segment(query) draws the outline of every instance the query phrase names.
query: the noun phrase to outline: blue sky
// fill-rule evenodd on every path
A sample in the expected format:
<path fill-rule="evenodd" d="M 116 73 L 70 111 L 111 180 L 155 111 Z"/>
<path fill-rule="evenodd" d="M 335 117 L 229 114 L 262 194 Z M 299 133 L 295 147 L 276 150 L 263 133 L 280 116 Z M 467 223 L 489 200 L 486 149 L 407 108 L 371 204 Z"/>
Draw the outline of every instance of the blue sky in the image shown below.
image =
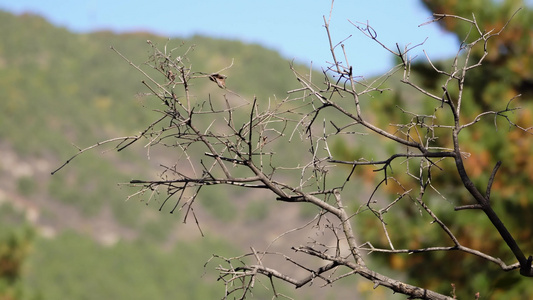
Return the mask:
<path fill-rule="evenodd" d="M 325 31 L 323 27 L 323 16 L 328 17 L 331 5 L 330 0 L 272 0 L 268 1 L 238 0 L 217 1 L 145 0 L 118 1 L 100 0 L 72 1 L 62 0 L 0 0 L 0 9 L 18 14 L 26 12 L 31 12 L 42 16 L 57 26 L 63 26 L 74 32 L 89 32 L 97 30 L 112 30 L 118 33 L 142 30 L 171 38 L 184 38 L 197 34 L 220 38 L 237 39 L 247 42 L 257 43 L 280 52 L 285 58 L 308 64 L 312 61 L 314 67 L 326 66 L 326 61 L 331 61 Z M 354 72 L 361 75 L 374 75 L 385 71 L 392 66 L 392 56 L 353 27 L 348 21 L 369 23 L 378 32 L 378 38 L 393 49 L 397 41 L 400 45 L 418 44 L 428 37 L 428 41 L 415 53 L 421 55 L 424 48 L 431 58 L 436 59 L 454 55 L 458 46 L 457 41 L 434 25 L 418 27 L 418 25 L 431 19 L 431 14 L 420 5 L 418 0 L 377 0 L 373 1 L 345 0 L 335 0 L 333 9 L 331 26 L 334 42 L 338 42 L 352 35 L 345 43 Z"/>

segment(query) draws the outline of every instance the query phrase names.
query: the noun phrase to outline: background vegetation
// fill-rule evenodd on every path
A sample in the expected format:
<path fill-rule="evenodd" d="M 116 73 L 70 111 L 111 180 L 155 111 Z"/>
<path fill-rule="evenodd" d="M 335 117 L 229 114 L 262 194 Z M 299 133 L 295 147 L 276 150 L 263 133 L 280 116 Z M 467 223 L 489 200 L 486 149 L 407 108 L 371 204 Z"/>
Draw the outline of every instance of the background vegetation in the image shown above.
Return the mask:
<path fill-rule="evenodd" d="M 140 144 L 134 151 L 121 153 L 94 151 L 84 155 L 53 177 L 49 174 L 79 149 L 111 137 L 135 134 L 153 120 L 151 110 L 158 107 L 138 94 L 145 91 L 140 78 L 109 46 L 114 46 L 125 55 L 140 64 L 147 60 L 150 48 L 146 43 L 147 38 L 158 44 L 192 50 L 190 63 L 198 70 L 215 71 L 234 64 L 226 73 L 233 90 L 244 88 L 246 93 L 268 101 L 269 97 L 284 97 L 295 81 L 288 63 L 275 52 L 256 45 L 246 45 L 237 41 L 218 40 L 197 36 L 187 40 L 168 40 L 145 33 L 118 35 L 108 32 L 74 34 L 53 26 L 40 17 L 31 15 L 16 16 L 0 11 L 0 34 L 3 38 L 0 48 L 0 170 L 0 229 L 0 299 L 215 299 L 220 296 L 223 285 L 217 284 L 212 271 L 215 266 L 202 267 L 213 253 L 230 256 L 239 245 L 231 245 L 217 238 L 209 229 L 239 217 L 237 210 L 254 217 L 242 221 L 250 224 L 264 219 L 271 207 L 257 201 L 245 202 L 237 209 L 227 199 L 240 191 L 206 191 L 203 205 L 205 212 L 199 212 L 202 232 L 193 224 L 182 224 L 182 214 L 170 214 L 167 206 L 160 212 L 161 201 L 144 202 L 142 197 L 125 201 L 135 190 L 117 184 L 154 173 L 156 169 L 143 159 L 147 154 Z M 206 79 L 203 97 L 219 89 Z M 255 295 L 260 298 L 266 295 L 260 286 Z M 175 155 L 171 151 L 160 154 L 168 159 Z"/>
<path fill-rule="evenodd" d="M 195 224 L 182 224 L 181 216 L 158 211 L 161 202 L 146 203 L 134 198 L 124 201 L 134 191 L 115 184 L 155 172 L 142 146 L 124 153 L 94 151 L 85 154 L 55 176 L 49 173 L 77 150 L 71 143 L 83 148 L 105 138 L 134 134 L 151 121 L 151 110 L 158 106 L 135 93 L 145 91 L 140 81 L 141 77 L 108 48 L 113 45 L 134 62 L 144 62 L 149 54 L 147 38 L 160 45 L 168 44 L 172 47 L 194 48 L 190 63 L 198 70 L 215 72 L 233 63 L 233 67 L 226 71 L 228 87 L 244 95 L 256 95 L 261 101 L 284 96 L 297 85 L 286 61 L 276 53 L 258 46 L 197 36 L 187 40 L 168 40 L 142 33 L 121 35 L 106 32 L 75 34 L 49 24 L 42 18 L 29 15 L 16 16 L 0 11 L 0 112 L 0 298 L 5 299 L 213 299 L 220 295 L 220 287 L 210 273 L 203 275 L 203 265 L 213 253 L 232 256 L 233 250 L 244 245 L 230 245 L 211 234 L 209 227 L 234 222 L 248 222 L 253 229 L 264 221 L 275 207 L 258 201 L 227 202 L 237 192 L 239 199 L 254 199 L 259 197 L 238 191 L 207 191 L 201 202 L 204 209 L 200 223 L 207 236 L 202 238 Z M 533 195 L 533 162 L 530 158 L 533 139 L 518 130 L 509 131 L 505 124 L 486 120 L 463 138 L 472 140 L 469 158 L 466 162 L 480 186 L 484 185 L 496 161 L 512 159 L 512 163 L 504 163 L 496 178 L 492 197 L 494 205 L 511 232 L 517 233 L 518 243 L 533 253 L 531 225 L 533 211 L 529 195 Z M 508 29 L 488 47 L 490 53 L 483 71 L 469 78 L 469 112 L 474 115 L 487 107 L 503 108 L 514 95 L 523 94 L 515 102 L 523 108 L 516 116 L 515 122 L 526 128 L 533 123 L 533 52 L 532 41 L 533 13 L 524 8 L 515 18 Z M 411 282 L 449 294 L 450 283 L 456 283 L 461 297 L 478 292 L 490 299 L 507 299 L 533 293 L 533 287 L 528 280 L 485 264 L 472 257 L 456 255 L 457 266 L 440 265 L 440 254 L 436 253 L 392 258 L 386 255 L 376 255 L 376 263 L 408 275 Z M 517 8 L 519 1 L 506 1 L 488 6 L 484 1 L 423 1 L 429 9 L 436 12 L 469 16 L 474 12 L 480 24 L 485 24 L 487 30 L 501 27 Z M 485 217 L 475 212 L 451 213 L 447 222 L 459 228 L 462 244 L 504 256 L 508 252 Z M 375 109 L 383 109 L 383 125 L 405 116 L 382 104 L 385 98 L 400 102 L 410 101 L 417 94 L 405 87 L 395 86 L 395 93 L 384 93 L 371 102 Z M 413 211 L 411 221 L 396 229 L 416 237 L 404 240 L 402 247 L 410 247 L 409 243 L 429 244 L 439 238 L 427 230 L 426 222 Z M 433 195 L 446 206 L 459 205 L 467 201 L 464 195 L 456 192 L 457 178 L 449 177 L 438 183 L 447 187 L 444 196 Z M 369 149 L 355 147 L 356 141 L 345 140 L 337 143 L 334 150 L 342 160 L 358 158 Z M 427 78 L 428 64 L 420 63 L 415 66 L 413 75 L 426 79 L 424 86 L 438 90 L 441 84 L 438 77 Z M 449 21 L 442 27 L 464 39 L 468 29 Z M 364 285 L 355 285 L 359 291 L 377 299 L 384 296 Z M 206 80 L 204 90 L 206 94 L 217 92 L 217 87 Z M 298 218 L 305 218 L 314 213 L 304 210 L 295 213 Z M 357 173 L 370 183 L 374 178 L 372 173 Z M 240 220 L 240 213 L 256 216 L 252 219 Z M 373 234 L 372 229 L 359 232 L 363 236 Z M 503 137 L 511 138 L 512 143 L 502 143 Z M 160 153 L 170 160 L 173 153 Z M 392 184 L 389 189 L 393 195 L 396 191 Z M 445 282 L 440 278 L 453 278 Z"/>

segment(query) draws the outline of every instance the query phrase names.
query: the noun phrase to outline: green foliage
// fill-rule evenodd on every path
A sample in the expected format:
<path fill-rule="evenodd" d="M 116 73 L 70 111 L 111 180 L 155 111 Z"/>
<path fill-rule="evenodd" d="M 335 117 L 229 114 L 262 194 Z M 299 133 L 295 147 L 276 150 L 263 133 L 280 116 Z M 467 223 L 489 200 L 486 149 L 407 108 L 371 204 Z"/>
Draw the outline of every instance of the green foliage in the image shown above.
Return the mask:
<path fill-rule="evenodd" d="M 34 179 L 30 177 L 25 176 L 20 178 L 17 181 L 17 190 L 21 195 L 25 196 L 29 196 L 35 193 L 37 186 L 37 184 Z"/>
<path fill-rule="evenodd" d="M 317 215 L 320 211 L 316 206 L 310 205 L 305 205 L 305 204 L 300 207 L 300 210 L 299 214 L 302 219 L 309 219 Z"/>
<path fill-rule="evenodd" d="M 247 205 L 245 215 L 247 219 L 251 222 L 255 222 L 264 220 L 268 215 L 269 214 L 269 210 L 268 205 L 266 201 L 254 201 L 252 202 L 251 202 Z"/>
<path fill-rule="evenodd" d="M 65 145 L 72 143 L 79 145 L 89 145 L 99 139 L 137 131 L 146 126 L 151 118 L 151 112 L 139 108 L 147 103 L 135 98 L 136 93 L 146 91 L 141 82 L 141 74 L 136 72 L 108 47 L 112 45 L 137 64 L 142 65 L 150 49 L 145 42 L 148 38 L 158 45 L 166 44 L 170 47 L 194 48 L 190 63 L 196 71 L 215 72 L 230 65 L 232 61 L 227 57 L 234 57 L 234 66 L 227 71 L 229 88 L 248 96 L 255 95 L 264 102 L 275 94 L 284 96 L 294 80 L 288 64 L 277 53 L 255 45 L 245 45 L 240 42 L 216 40 L 197 36 L 187 41 L 165 41 L 158 37 L 140 34 L 119 36 L 107 32 L 79 35 L 57 29 L 40 18 L 29 15 L 17 17 L 0 11 L 0 32 L 5 39 L 0 48 L 0 56 L 2 63 L 0 70 L 0 95 L 5 101 L 0 102 L 0 109 L 6 113 L 5 118 L 0 119 L 0 136 L 12 142 L 20 153 L 33 154 L 50 150 L 64 158 L 71 153 Z M 207 80 L 201 85 L 210 85 Z M 208 94 L 196 95 L 201 98 Z M 28 135 L 35 137 L 27 140 Z"/>
<path fill-rule="evenodd" d="M 143 78 L 108 48 L 113 45 L 138 65 L 145 61 L 150 49 L 145 43 L 146 39 L 173 47 L 192 48 L 190 63 L 198 72 L 215 72 L 234 63 L 226 72 L 228 88 L 246 96 L 257 95 L 260 105 L 265 105 L 272 96 L 283 98 L 296 82 L 286 63 L 277 53 L 257 46 L 196 36 L 186 41 L 166 40 L 146 34 L 117 35 L 107 32 L 78 35 L 53 27 L 41 18 L 28 15 L 17 17 L 0 11 L 0 32 L 3 38 L 0 50 L 0 109 L 0 138 L 13 146 L 21 156 L 48 156 L 58 164 L 77 152 L 77 148 L 65 147 L 72 143 L 82 148 L 109 137 L 135 134 L 151 122 L 159 103 L 134 95 L 147 89 L 139 82 Z M 179 216 L 168 214 L 166 207 L 160 214 L 161 198 L 139 206 L 135 197 L 125 204 L 124 199 L 133 192 L 126 186 L 116 187 L 116 183 L 151 176 L 137 158 L 145 153 L 141 146 L 120 155 L 86 153 L 50 179 L 19 178 L 16 185 L 21 196 L 35 197 L 42 192 L 63 203 L 77 207 L 87 216 L 94 216 L 109 206 L 119 224 L 140 231 L 141 238 L 134 242 L 121 242 L 111 247 L 101 246 L 83 236 L 70 232 L 49 240 L 40 240 L 34 245 L 31 230 L 24 229 L 1 232 L 0 256 L 17 263 L 16 281 L 20 279 L 20 268 L 31 247 L 35 248 L 25 285 L 0 279 L 0 292 L 13 297 L 39 293 L 45 299 L 212 299 L 220 296 L 222 286 L 210 285 L 214 278 L 203 278 L 197 261 L 205 262 L 212 253 L 232 252 L 227 245 L 209 240 L 180 243 L 178 247 L 165 251 L 159 247 L 168 237 Z M 530 226 L 524 226 L 533 218 L 528 196 L 533 194 L 529 180 L 533 175 L 533 164 L 526 149 L 533 148 L 531 140 L 500 122 L 496 131 L 493 119 L 479 122 L 474 131 L 463 131 L 461 141 L 467 142 L 464 150 L 473 154 L 465 163 L 477 186 L 482 189 L 495 162 L 502 159 L 504 164 L 497 177 L 492 197 L 495 208 L 524 248 L 533 251 Z M 532 84 L 531 11 L 523 9 L 500 38 L 488 44 L 492 56 L 486 57 L 485 68 L 471 72 L 464 95 L 464 113 L 472 117 L 486 108 L 502 109 L 515 94 L 521 93 L 520 105 L 525 108 L 515 116 L 518 124 L 532 124 L 531 89 Z M 409 275 L 413 281 L 449 295 L 450 283 L 456 284 L 460 298 L 470 297 L 477 291 L 494 299 L 506 299 L 532 293 L 531 285 L 513 272 L 506 273 L 475 258 L 454 253 L 430 253 L 422 255 L 408 255 L 402 260 L 380 255 L 381 262 Z M 509 258 L 508 251 L 485 218 L 475 212 L 459 212 L 445 217 L 444 221 L 460 233 L 461 242 Z M 489 5 L 484 1 L 423 1 L 433 11 L 470 17 L 472 12 L 487 29 L 500 28 L 516 9 L 518 0 Z M 443 239 L 411 203 L 404 199 L 404 214 L 385 217 L 398 225 L 392 234 L 409 233 L 409 237 L 395 242 L 398 247 L 422 247 Z M 391 86 L 395 90 L 363 99 L 363 105 L 382 112 L 379 124 L 405 123 L 407 115 L 398 111 L 395 104 L 415 104 L 420 95 L 398 86 Z M 363 157 L 379 158 L 395 149 L 394 145 L 386 145 L 377 153 L 372 145 L 380 140 L 356 135 L 332 142 L 332 151 L 338 159 L 353 160 Z M 239 209 L 228 201 L 229 192 L 205 189 L 197 201 L 219 220 L 230 221 Z M 443 210 L 471 200 L 455 187 L 462 186 L 457 177 L 441 176 L 434 182 L 443 185 L 448 202 L 437 195 L 427 201 L 441 201 Z M 424 86 L 439 91 L 442 79 L 427 77 L 430 67 L 421 63 L 413 67 L 412 79 L 422 79 Z M 268 207 L 257 202 L 249 202 L 243 207 L 251 220 L 260 220 L 268 214 Z M 369 211 L 361 228 L 362 237 L 380 234 L 380 225 Z M 362 176 L 364 185 L 373 185 L 377 174 L 369 168 L 357 168 L 353 174 Z M 451 22 L 443 26 L 463 39 L 470 29 Z M 207 91 L 196 96 L 203 102 L 212 91 L 207 80 L 194 88 Z M 301 217 L 311 217 L 317 212 L 303 207 Z M 300 154 L 295 151 L 282 157 L 287 161 Z M 413 107 L 422 111 L 432 107 L 421 105 Z M 395 195 L 394 183 L 389 184 L 388 191 Z M 452 280 L 445 283 L 439 279 L 449 275 Z M 351 172 L 348 166 L 345 173 L 331 176 L 346 176 Z M 363 187 L 352 185 L 355 193 Z M 447 61 L 435 64 L 439 67 L 447 65 Z M 439 143 L 446 144 L 450 139 L 443 138 Z M 15 214 L 7 214 L 21 222 Z"/>
<path fill-rule="evenodd" d="M 223 243 L 206 238 L 192 242 L 182 242 L 171 250 L 162 250 L 157 244 L 141 242 L 122 242 L 110 247 L 105 247 L 75 233 L 67 232 L 51 240 L 41 239 L 37 241 L 35 252 L 29 263 L 27 281 L 27 288 L 39 292 L 43 299 L 211 299 L 215 299 L 222 293 L 223 285 L 217 283 L 208 276 L 204 276 L 201 261 L 205 262 L 211 257 L 214 248 L 220 254 L 229 253 L 234 250 Z"/>
<path fill-rule="evenodd" d="M 220 190 L 210 189 L 210 191 L 206 191 L 209 189 L 203 189 L 203 193 L 201 197 L 201 203 L 213 216 L 219 220 L 224 221 L 231 221 L 231 219 L 235 218 L 237 214 L 237 210 L 234 203 L 228 198 L 229 196 L 227 190 Z"/>
<path fill-rule="evenodd" d="M 25 275 L 25 268 L 27 257 L 32 253 L 35 230 L 24 223 L 24 216 L 9 205 L 3 204 L 0 207 L 0 299 L 34 299 L 30 297 L 31 293 L 23 286 L 23 279 Z"/>
<path fill-rule="evenodd" d="M 155 114 L 149 109 L 157 109 L 159 104 L 148 98 L 139 98 L 134 95 L 147 90 L 140 82 L 142 77 L 108 47 L 113 44 L 126 56 L 141 66 L 149 54 L 150 48 L 145 42 L 148 38 L 157 44 L 192 49 L 190 62 L 194 69 L 203 72 L 214 72 L 230 65 L 233 61 L 227 57 L 234 57 L 234 66 L 226 71 L 228 87 L 249 96 L 255 95 L 264 102 L 275 94 L 284 95 L 294 80 L 288 64 L 277 53 L 255 45 L 246 45 L 241 42 L 218 40 L 197 36 L 185 41 L 166 41 L 159 37 L 143 34 L 117 35 L 107 32 L 78 35 L 54 27 L 38 16 L 26 15 L 17 17 L 0 11 L 0 31 L 5 39 L 0 48 L 0 59 L 2 63 L 0 70 L 0 95 L 5 101 L 0 101 L 0 110 L 6 112 L 5 117 L 0 118 L 0 137 L 10 143 L 20 155 L 53 155 L 57 166 L 78 150 L 67 146 L 73 144 L 81 148 L 107 138 L 135 133 L 149 124 Z M 111 205 L 116 218 L 124 225 L 137 227 L 141 206 L 129 205 L 125 208 L 123 200 L 133 191 L 125 187 L 119 188 L 114 184 L 148 176 L 143 171 L 147 167 L 136 158 L 145 151 L 141 145 L 123 153 L 118 157 L 108 153 L 101 155 L 95 152 L 86 153 L 78 158 L 68 167 L 42 183 L 52 197 L 66 204 L 77 206 L 87 216 L 95 216 L 106 205 Z M 205 204 L 218 217 L 224 220 L 231 219 L 232 209 L 226 199 L 221 198 L 219 194 L 213 197 L 206 193 Z M 37 192 L 34 182 L 29 178 L 21 178 L 18 184 L 20 192 L 28 196 Z M 196 83 L 196 89 L 209 91 L 210 81 Z M 165 236 L 169 226 L 157 225 L 163 229 L 159 233 Z M 205 99 L 209 95 L 205 93 L 196 96 Z"/>
<path fill-rule="evenodd" d="M 109 138 L 136 134 L 152 121 L 161 104 L 150 97 L 138 97 L 137 93 L 149 92 L 140 81 L 144 78 L 108 47 L 113 46 L 156 79 L 162 78 L 143 64 L 151 53 L 146 40 L 170 47 L 191 48 L 190 64 L 196 71 L 208 73 L 227 67 L 234 61 L 232 68 L 226 70 L 228 88 L 248 97 L 256 96 L 265 106 L 271 96 L 284 97 L 295 81 L 288 62 L 273 51 L 235 41 L 225 41 L 196 36 L 187 40 L 168 40 L 144 33 L 121 35 L 105 32 L 76 34 L 54 27 L 40 17 L 29 15 L 16 16 L 0 12 L 0 90 L 0 109 L 3 113 L 0 119 L 0 140 L 14 149 L 20 159 L 39 158 L 55 168 L 83 148 Z M 194 240 L 166 252 L 160 248 L 167 243 L 174 228 L 183 222 L 182 212 L 168 213 L 174 203 L 163 206 L 164 194 L 148 200 L 149 195 L 140 195 L 125 201 L 135 190 L 128 186 L 116 184 L 136 178 L 152 178 L 157 175 L 151 173 L 153 161 L 143 162 L 147 155 L 143 140 L 117 155 L 113 151 L 113 146 L 106 145 L 95 151 L 89 151 L 73 160 L 67 167 L 50 177 L 40 173 L 35 176 L 16 179 L 13 185 L 26 201 L 53 204 L 40 206 L 39 222 L 61 224 L 61 218 L 71 219 L 77 216 L 63 216 L 61 211 L 52 211 L 55 207 L 74 208 L 80 215 L 79 225 L 100 218 L 103 212 L 112 211 L 111 221 L 138 234 L 138 240 L 132 243 L 122 242 L 112 247 L 104 247 L 94 243 L 82 228 L 49 240 L 40 240 L 35 244 L 28 275 L 24 277 L 24 286 L 46 299 L 169 299 L 213 299 L 221 295 L 220 289 L 205 282 L 214 282 L 213 278 L 201 279 L 201 267 L 212 253 L 224 254 L 228 247 L 219 242 Z M 216 219 L 229 220 L 240 210 L 228 201 L 229 194 L 206 190 L 197 200 L 195 205 L 205 205 Z M 214 90 L 211 81 L 195 81 L 196 98 L 204 102 Z M 265 216 L 266 208 L 252 205 L 245 210 L 259 219 Z M 174 149 L 168 149 L 161 154 L 171 160 L 175 154 Z M 25 221 L 13 215 L 8 218 L 15 219 L 15 228 Z"/>
<path fill-rule="evenodd" d="M 466 170 L 476 187 L 484 194 L 491 171 L 498 160 L 503 162 L 494 181 L 491 197 L 492 205 L 527 256 L 533 251 L 530 225 L 533 208 L 528 198 L 533 192 L 533 188 L 529 182 L 533 175 L 533 165 L 530 155 L 533 144 L 530 134 L 509 125 L 505 118 L 487 117 L 459 134 L 462 151 L 471 155 L 464 160 Z M 487 44 L 488 55 L 483 62 L 483 66 L 467 73 L 461 108 L 462 124 L 470 122 L 481 112 L 503 110 L 508 106 L 522 108 L 508 115 L 511 121 L 525 128 L 531 126 L 533 106 L 531 89 L 532 75 L 531 45 L 532 9 L 523 8 L 511 21 L 508 26 L 500 35 L 493 38 Z M 421 255 L 407 255 L 399 259 L 395 256 L 381 256 L 392 268 L 407 273 L 414 283 L 448 295 L 451 283 L 455 284 L 458 298 L 472 298 L 476 291 L 488 299 L 509 299 L 516 295 L 533 294 L 529 278 L 515 275 L 517 271 L 505 273 L 498 267 L 471 255 L 459 253 L 429 253 Z M 428 203 L 442 203 L 433 211 L 437 214 L 442 207 L 442 219 L 452 230 L 462 244 L 501 258 L 509 265 L 516 260 L 486 216 L 478 210 L 452 212 L 454 206 L 474 203 L 459 179 L 452 161 L 443 163 L 444 170 L 432 172 L 432 183 L 446 199 L 436 193 L 425 195 Z M 473 12 L 483 31 L 500 30 L 518 8 L 518 1 L 423 1 L 432 12 L 460 16 L 471 19 Z M 399 224 L 388 233 L 392 236 L 405 236 L 394 241 L 396 247 L 411 248 L 440 245 L 447 240 L 427 217 L 407 208 L 413 203 L 406 203 L 406 215 L 394 214 L 385 216 L 389 224 Z M 412 81 L 421 82 L 422 86 L 436 95 L 442 94 L 442 86 L 445 76 L 428 76 L 434 67 L 418 62 L 412 67 Z M 439 24 L 456 34 L 461 41 L 469 34 L 469 42 L 480 36 L 467 23 L 450 18 Z M 414 106 L 408 106 L 415 97 L 400 88 L 400 101 L 410 109 L 417 109 L 416 113 L 432 114 L 435 108 L 425 100 Z M 394 123 L 406 115 L 397 111 L 383 116 L 380 125 Z M 451 135 L 443 135 L 435 143 L 435 147 L 450 147 Z M 470 61 L 471 65 L 482 57 L 484 47 L 478 45 L 474 50 Z M 399 191 L 394 183 L 389 183 L 387 189 L 394 198 Z M 450 65 L 448 61 L 435 62 L 438 68 L 448 71 Z M 458 88 L 452 89 L 450 84 L 450 93 L 453 101 L 457 101 Z M 438 116 L 451 121 L 450 113 L 438 111 Z M 511 101 L 518 93 L 522 96 Z M 381 103 L 375 103 L 376 107 L 380 107 Z M 379 226 L 379 222 L 371 225 Z"/>

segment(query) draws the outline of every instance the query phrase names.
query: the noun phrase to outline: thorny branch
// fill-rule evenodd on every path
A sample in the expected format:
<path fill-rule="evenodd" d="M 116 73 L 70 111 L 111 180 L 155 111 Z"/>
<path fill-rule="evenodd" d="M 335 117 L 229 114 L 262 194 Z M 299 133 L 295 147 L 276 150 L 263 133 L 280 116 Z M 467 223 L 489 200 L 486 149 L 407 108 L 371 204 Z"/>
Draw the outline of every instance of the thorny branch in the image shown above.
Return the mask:
<path fill-rule="evenodd" d="M 437 21 L 446 18 L 456 18 L 473 25 L 480 37 L 461 47 L 449 71 L 440 70 L 427 58 L 435 73 L 446 78 L 440 96 L 411 81 L 409 52 L 422 44 L 402 49 L 397 45 L 391 48 L 380 41 L 377 32 L 368 24 L 350 22 L 358 30 L 400 59 L 401 63 L 390 72 L 369 83 L 364 78 L 355 76 L 343 43 L 333 43 L 330 32 L 330 19 L 323 19 L 333 61 L 323 72 L 324 85 L 318 85 L 291 66 L 300 87 L 289 92 L 289 97 L 277 102 L 254 98 L 250 101 L 227 88 L 232 86 L 223 73 L 227 68 L 211 73 L 193 71 L 187 60 L 191 48 L 178 56 L 174 54 L 179 48 L 161 50 L 148 40 L 153 52 L 146 64 L 158 73 L 159 78 L 149 74 L 113 48 L 124 59 L 148 79 L 142 82 L 163 107 L 157 111 L 161 116 L 137 136 L 112 139 L 80 150 L 54 173 L 80 154 L 101 144 L 121 141 L 115 148 L 121 150 L 142 139 L 148 140 L 147 147 L 174 147 L 181 155 L 174 165 L 163 167 L 160 180 L 136 179 L 129 183 L 140 189 L 135 195 L 149 194 L 151 198 L 164 192 L 167 196 L 162 203 L 161 208 L 169 201 L 175 201 L 172 211 L 185 209 L 184 222 L 191 212 L 197 223 L 192 206 L 204 186 L 226 185 L 271 191 L 278 201 L 289 203 L 309 203 L 319 208 L 320 212 L 313 223 L 319 229 L 324 222 L 334 241 L 332 246 L 315 240 L 304 246 L 293 246 L 292 250 L 319 259 L 326 264 L 315 266 L 300 262 L 283 253 L 255 251 L 235 258 L 212 257 L 222 260 L 226 266 L 219 265 L 220 278 L 226 285 L 225 297 L 232 295 L 244 299 L 251 291 L 259 277 L 266 276 L 276 297 L 285 296 L 276 292 L 273 279 L 283 281 L 299 288 L 318 280 L 327 285 L 347 276 L 358 275 L 374 283 L 374 287 L 383 286 L 395 292 L 422 299 L 451 299 L 451 297 L 413 286 L 368 269 L 364 256 L 376 252 L 397 254 L 442 251 L 459 251 L 477 256 L 499 266 L 505 271 L 520 269 L 521 275 L 533 277 L 531 257 L 527 258 L 492 208 L 489 199 L 493 181 L 501 162 L 495 166 L 484 194 L 475 187 L 465 169 L 459 138 L 460 132 L 473 126 L 487 116 L 504 119 L 512 126 L 525 131 L 530 130 L 514 124 L 508 115 L 516 109 L 509 104 L 500 110 L 482 112 L 469 121 L 462 114 L 464 82 L 470 70 L 481 67 L 487 53 L 486 41 L 499 35 L 505 27 L 496 32 L 482 32 L 476 21 L 456 16 L 435 15 Z M 454 210 L 478 209 L 487 215 L 519 262 L 508 265 L 501 259 L 462 245 L 449 226 L 438 215 L 427 201 L 429 190 L 441 195 L 433 183 L 434 174 L 444 170 L 443 161 L 452 159 L 461 180 L 476 203 L 458 207 Z M 416 206 L 440 228 L 451 244 L 409 249 L 396 249 L 385 216 L 408 202 Z M 376 121 L 367 100 L 389 89 L 384 84 L 402 71 L 403 75 L 400 81 L 412 88 L 435 106 L 432 114 L 413 112 L 401 107 L 396 108 L 407 117 L 404 123 L 393 124 L 397 131 L 390 131 Z M 347 140 L 356 135 L 371 137 L 370 143 L 387 142 L 394 145 L 396 153 L 387 155 L 383 149 L 376 146 L 372 155 L 352 160 L 336 157 L 331 145 L 341 137 Z M 371 241 L 359 242 L 352 227 L 361 213 L 369 211 L 379 220 L 389 248 L 374 247 Z M 356 168 L 372 167 L 374 172 L 383 176 L 366 200 L 363 192 L 355 191 L 350 181 Z M 222 101 L 196 98 L 192 82 L 197 80 L 210 80 L 220 88 Z M 266 265 L 263 257 L 278 256 L 308 274 L 300 279 Z M 373 196 L 391 180 L 403 190 L 395 200 L 381 208 Z M 407 175 L 418 188 L 406 188 L 393 174 L 403 164 Z M 448 147 L 435 146 L 437 128 L 452 138 Z M 482 46 L 485 53 L 478 61 L 470 61 L 472 48 Z M 440 120 L 436 112 L 448 109 L 453 121 Z M 276 156 L 285 156 L 287 160 L 282 165 Z M 346 166 L 350 167 L 349 175 L 342 174 Z M 299 153 L 291 154 L 285 149 L 296 149 Z M 337 270 L 345 270 L 339 276 Z"/>

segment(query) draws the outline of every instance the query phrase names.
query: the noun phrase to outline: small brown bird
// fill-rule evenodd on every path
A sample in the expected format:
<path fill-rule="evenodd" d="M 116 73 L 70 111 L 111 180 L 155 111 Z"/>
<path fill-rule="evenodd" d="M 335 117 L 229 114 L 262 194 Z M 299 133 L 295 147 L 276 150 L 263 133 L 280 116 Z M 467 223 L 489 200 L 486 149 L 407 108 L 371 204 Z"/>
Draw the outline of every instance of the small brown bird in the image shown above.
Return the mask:
<path fill-rule="evenodd" d="M 167 77 L 172 84 L 175 80 L 176 76 L 170 69 L 167 73 Z"/>
<path fill-rule="evenodd" d="M 216 82 L 219 87 L 223 89 L 227 88 L 226 87 L 225 82 L 225 78 L 226 80 L 227 76 L 216 73 L 212 73 L 214 74 L 209 75 L 209 79 L 214 82 Z"/>

